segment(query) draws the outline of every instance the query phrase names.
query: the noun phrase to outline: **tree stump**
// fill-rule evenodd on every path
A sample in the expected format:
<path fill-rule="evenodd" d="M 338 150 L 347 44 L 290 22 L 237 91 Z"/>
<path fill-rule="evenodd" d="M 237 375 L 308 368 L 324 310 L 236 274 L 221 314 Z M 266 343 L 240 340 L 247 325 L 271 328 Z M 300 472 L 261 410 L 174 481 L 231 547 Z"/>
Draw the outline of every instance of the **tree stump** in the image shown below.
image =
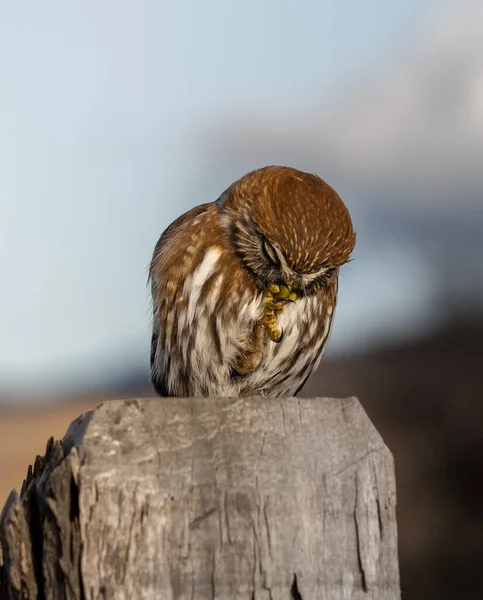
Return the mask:
<path fill-rule="evenodd" d="M 20 496 L 11 492 L 0 519 L 0 535 L 4 564 L 0 579 L 1 598 L 75 599 L 256 600 L 351 600 L 366 599 L 395 600 L 400 598 L 395 507 L 396 501 L 393 457 L 356 399 L 267 399 L 257 398 L 201 399 L 158 398 L 108 402 L 73 421 L 62 442 L 50 440 L 45 457 L 38 457 L 24 484 Z"/>

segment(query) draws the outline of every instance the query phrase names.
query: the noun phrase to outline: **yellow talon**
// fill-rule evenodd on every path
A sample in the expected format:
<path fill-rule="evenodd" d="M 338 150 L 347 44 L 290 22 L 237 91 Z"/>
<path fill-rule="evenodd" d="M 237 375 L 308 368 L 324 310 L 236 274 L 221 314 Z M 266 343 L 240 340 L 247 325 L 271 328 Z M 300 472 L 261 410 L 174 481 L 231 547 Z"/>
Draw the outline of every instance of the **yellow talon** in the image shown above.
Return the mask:
<path fill-rule="evenodd" d="M 285 284 L 268 284 L 263 296 L 263 301 L 265 305 L 264 314 L 262 320 L 271 340 L 276 343 L 280 341 L 282 337 L 282 333 L 276 326 L 278 318 L 282 313 L 287 302 L 294 302 L 298 299 L 297 288 L 290 281 Z"/>
<path fill-rule="evenodd" d="M 271 327 L 270 329 L 269 327 L 269 333 L 270 339 L 274 342 L 279 342 L 281 338 L 281 332 L 277 329 L 275 327 Z"/>
<path fill-rule="evenodd" d="M 276 284 L 269 284 L 266 290 L 272 294 L 278 294 L 280 291 L 280 286 Z"/>

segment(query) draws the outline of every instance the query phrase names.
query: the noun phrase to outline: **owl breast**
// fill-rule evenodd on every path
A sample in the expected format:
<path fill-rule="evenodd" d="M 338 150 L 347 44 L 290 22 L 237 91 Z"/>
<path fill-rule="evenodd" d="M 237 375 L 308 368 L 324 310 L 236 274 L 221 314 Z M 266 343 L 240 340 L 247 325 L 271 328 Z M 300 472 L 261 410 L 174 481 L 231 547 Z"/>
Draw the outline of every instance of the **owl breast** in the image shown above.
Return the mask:
<path fill-rule="evenodd" d="M 268 396 L 295 395 L 318 365 L 321 359 L 330 333 L 333 313 L 318 296 L 303 297 L 286 307 L 277 323 L 283 332 L 283 339 L 278 343 L 272 342 L 266 334 L 263 340 L 260 362 L 252 371 L 242 375 L 235 373 L 232 366 L 237 357 L 245 351 L 243 342 L 263 315 L 262 294 L 249 297 L 244 297 L 239 310 L 227 316 L 212 298 L 198 305 L 196 314 L 189 311 L 190 303 L 175 316 L 177 335 L 164 338 L 172 340 L 173 345 L 168 344 L 162 353 L 164 370 L 170 393 L 177 396 L 211 396 L 224 397 L 261 395 Z M 215 291 L 223 284 L 220 278 Z"/>
<path fill-rule="evenodd" d="M 333 278 L 329 288 L 321 287 L 314 295 L 300 296 L 294 303 L 287 303 L 276 324 L 284 335 L 278 343 L 272 341 L 261 324 L 264 313 L 263 296 L 248 279 L 243 279 L 231 270 L 223 268 L 223 251 L 214 245 L 206 251 L 196 269 L 175 289 L 170 283 L 158 282 L 158 288 L 163 290 L 163 301 L 159 303 L 155 318 L 160 327 L 156 333 L 152 358 L 152 380 L 159 383 L 161 395 L 184 396 L 211 396 L 226 397 L 258 395 L 265 396 L 295 395 L 318 365 L 321 359 L 330 333 L 337 292 L 337 275 Z"/>
<path fill-rule="evenodd" d="M 317 295 L 299 298 L 294 304 L 287 305 L 278 321 L 277 325 L 283 333 L 283 338 L 278 344 L 268 339 L 265 344 L 265 351 L 259 368 L 247 376 L 240 391 L 244 396 L 256 393 L 263 396 L 286 396 L 295 395 L 318 366 L 323 355 L 330 334 L 333 318 L 333 307 L 328 305 Z"/>

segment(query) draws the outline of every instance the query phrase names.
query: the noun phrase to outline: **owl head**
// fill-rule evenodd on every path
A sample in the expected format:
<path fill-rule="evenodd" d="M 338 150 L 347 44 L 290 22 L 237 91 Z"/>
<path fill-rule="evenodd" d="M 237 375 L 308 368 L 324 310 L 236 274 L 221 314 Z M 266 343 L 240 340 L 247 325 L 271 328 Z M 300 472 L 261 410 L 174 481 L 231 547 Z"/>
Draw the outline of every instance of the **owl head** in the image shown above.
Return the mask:
<path fill-rule="evenodd" d="M 222 194 L 218 201 L 222 217 L 222 223 L 239 257 L 254 276 L 261 288 L 265 287 L 268 283 L 285 282 L 304 288 L 328 278 L 339 267 L 348 261 L 355 245 L 355 237 L 349 212 L 337 193 L 318 176 L 287 167 L 269 166 L 249 173 L 233 184 Z"/>

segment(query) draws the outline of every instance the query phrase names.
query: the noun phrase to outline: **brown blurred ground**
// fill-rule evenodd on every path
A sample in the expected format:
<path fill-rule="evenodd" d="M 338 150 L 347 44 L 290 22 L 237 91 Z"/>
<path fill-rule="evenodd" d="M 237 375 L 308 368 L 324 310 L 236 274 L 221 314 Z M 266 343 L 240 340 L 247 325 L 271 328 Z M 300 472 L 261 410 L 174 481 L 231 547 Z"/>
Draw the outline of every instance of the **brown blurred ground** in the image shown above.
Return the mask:
<path fill-rule="evenodd" d="M 357 395 L 394 455 L 397 475 L 399 544 L 403 597 L 407 600 L 480 598 L 483 587 L 483 433 L 483 379 L 481 363 L 483 356 L 483 321 L 469 322 L 465 325 L 460 322 L 457 326 L 449 327 L 421 342 L 337 361 L 325 362 L 303 392 L 304 397 Z M 1 506 L 11 488 L 19 489 L 28 467 L 38 453 L 42 453 L 49 436 L 61 437 L 72 420 L 81 413 L 99 404 L 102 398 L 72 399 L 62 405 L 20 410 L 0 410 L 0 502 Z M 135 378 L 128 384 L 129 396 L 152 395 L 145 380 Z M 126 396 L 126 381 L 121 389 L 110 397 Z"/>
<path fill-rule="evenodd" d="M 21 409 L 5 408 L 0 408 L 0 504 L 2 508 L 9 493 L 12 489 L 20 490 L 23 479 L 27 472 L 28 465 L 32 463 L 38 453 L 43 455 L 48 437 L 62 438 L 68 426 L 75 417 L 99 403 L 96 399 L 91 401 L 83 399 L 62 404 L 57 404 L 45 406 L 25 407 Z"/>
<path fill-rule="evenodd" d="M 455 318 L 452 325 L 425 340 L 406 346 L 384 350 L 334 363 L 324 363 L 316 376 L 306 387 L 304 395 L 348 396 L 357 395 L 395 457 L 398 504 L 397 508 L 402 589 L 404 600 L 454 600 L 483 598 L 483 321 L 465 321 Z"/>

